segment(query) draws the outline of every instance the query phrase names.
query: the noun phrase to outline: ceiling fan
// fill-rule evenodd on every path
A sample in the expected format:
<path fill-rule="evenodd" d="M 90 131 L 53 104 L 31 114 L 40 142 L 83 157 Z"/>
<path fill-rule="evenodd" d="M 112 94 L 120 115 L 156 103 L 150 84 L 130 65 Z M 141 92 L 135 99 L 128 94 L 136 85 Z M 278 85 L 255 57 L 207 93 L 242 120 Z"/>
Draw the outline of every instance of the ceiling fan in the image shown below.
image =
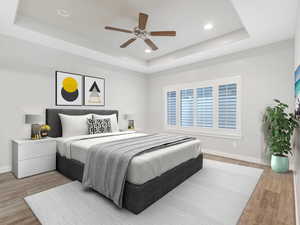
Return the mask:
<path fill-rule="evenodd" d="M 109 26 L 105 26 L 105 29 L 110 30 L 134 34 L 135 36 L 127 41 L 121 45 L 120 46 L 121 48 L 125 48 L 131 44 L 133 42 L 139 38 L 140 39 L 144 40 L 145 43 L 154 51 L 158 49 L 158 48 L 154 43 L 149 37 L 152 36 L 176 36 L 176 31 L 153 31 L 149 32 L 145 31 L 148 18 L 148 15 L 143 13 L 139 13 L 139 22 L 138 26 L 133 28 L 133 30 L 122 29 Z"/>

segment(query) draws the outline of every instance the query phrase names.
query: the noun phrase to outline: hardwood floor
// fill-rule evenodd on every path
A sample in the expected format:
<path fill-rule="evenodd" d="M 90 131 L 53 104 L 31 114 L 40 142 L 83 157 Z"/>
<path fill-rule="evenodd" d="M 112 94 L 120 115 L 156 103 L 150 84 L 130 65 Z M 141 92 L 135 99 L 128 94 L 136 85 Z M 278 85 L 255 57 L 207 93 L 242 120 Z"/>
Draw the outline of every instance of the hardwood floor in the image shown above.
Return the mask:
<path fill-rule="evenodd" d="M 294 184 L 293 183 L 293 172 L 291 171 L 286 174 L 279 174 L 272 171 L 270 167 L 236 160 L 215 156 L 206 154 L 205 158 L 210 159 L 241 165 L 264 169 L 264 171 L 241 217 L 238 225 L 296 225 L 295 216 Z"/>
<path fill-rule="evenodd" d="M 285 174 L 277 174 L 271 171 L 269 167 L 251 163 L 205 154 L 205 158 L 230 163 L 265 169 L 262 176 L 239 221 L 238 225 L 295 225 L 295 214 L 293 182 L 293 176 L 292 172 Z M 39 222 L 25 202 L 23 198 L 26 196 L 36 193 L 70 182 L 71 181 L 57 172 L 50 172 L 47 173 L 19 180 L 16 179 L 12 173 L 0 174 L 0 224 L 3 225 L 39 225 Z"/>

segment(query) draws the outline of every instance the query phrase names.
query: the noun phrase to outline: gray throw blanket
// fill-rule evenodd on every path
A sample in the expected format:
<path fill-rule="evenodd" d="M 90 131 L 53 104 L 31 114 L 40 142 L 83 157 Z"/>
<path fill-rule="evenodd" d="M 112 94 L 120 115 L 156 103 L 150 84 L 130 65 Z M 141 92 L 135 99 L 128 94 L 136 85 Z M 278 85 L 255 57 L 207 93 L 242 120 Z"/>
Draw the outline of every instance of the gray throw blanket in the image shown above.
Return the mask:
<path fill-rule="evenodd" d="M 190 141 L 196 139 L 192 137 L 163 134 L 152 134 L 150 135 L 142 136 L 99 144 L 94 145 L 89 149 L 85 166 L 83 179 L 82 183 L 84 187 L 93 189 L 97 191 L 113 201 L 118 207 L 122 208 L 123 193 L 128 167 L 133 157 L 143 153 L 160 149 L 170 146 Z"/>

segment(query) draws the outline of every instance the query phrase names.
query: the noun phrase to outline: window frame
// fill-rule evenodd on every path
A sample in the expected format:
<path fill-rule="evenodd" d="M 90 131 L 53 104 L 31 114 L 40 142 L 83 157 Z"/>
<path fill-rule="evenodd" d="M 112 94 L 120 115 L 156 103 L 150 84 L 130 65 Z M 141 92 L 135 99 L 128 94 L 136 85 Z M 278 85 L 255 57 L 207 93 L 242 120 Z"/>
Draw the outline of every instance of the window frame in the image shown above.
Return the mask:
<path fill-rule="evenodd" d="M 242 85 L 241 76 L 234 76 L 236 77 L 231 77 L 213 80 L 199 81 L 191 83 L 178 84 L 174 85 L 167 86 L 163 88 L 164 114 L 164 129 L 171 132 L 180 133 L 187 133 L 195 135 L 199 135 L 213 137 L 240 139 L 242 135 L 241 117 L 242 113 L 241 101 L 242 97 Z M 218 99 L 219 93 L 219 85 L 233 84 L 231 83 L 235 83 L 237 84 L 236 121 L 236 129 L 218 128 L 219 123 L 218 119 L 219 111 L 219 103 Z M 207 87 L 213 87 L 213 127 L 211 128 L 197 127 L 196 124 L 196 93 L 196 88 L 204 88 Z M 181 127 L 180 122 L 181 115 L 180 112 L 180 90 L 194 89 L 194 123 L 193 127 Z M 167 120 L 168 116 L 167 107 L 167 92 L 171 91 L 176 91 L 176 125 L 169 125 Z"/>

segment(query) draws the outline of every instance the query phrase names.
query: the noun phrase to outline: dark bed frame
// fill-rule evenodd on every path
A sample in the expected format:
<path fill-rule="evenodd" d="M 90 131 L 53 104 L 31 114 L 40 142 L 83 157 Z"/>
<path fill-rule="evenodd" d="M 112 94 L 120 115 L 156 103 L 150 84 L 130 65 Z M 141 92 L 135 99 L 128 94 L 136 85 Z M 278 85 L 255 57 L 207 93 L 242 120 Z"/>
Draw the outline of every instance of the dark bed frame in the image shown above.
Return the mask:
<path fill-rule="evenodd" d="M 203 166 L 203 154 L 200 154 L 197 158 L 189 160 L 164 173 L 160 176 L 148 181 L 144 184 L 138 185 L 133 184 L 126 181 L 123 198 L 123 207 L 136 214 L 141 212 L 166 194 L 202 168 Z M 104 115 L 117 114 L 118 119 L 118 110 L 95 110 L 83 109 L 85 110 L 77 109 L 46 109 L 46 123 L 51 126 L 52 130 L 48 133 L 50 137 L 61 137 L 62 133 L 61 122 L 58 113 L 73 115 L 82 115 L 90 113 Z M 64 175 L 72 180 L 77 180 L 81 182 L 82 180 L 84 168 L 84 164 L 74 159 L 68 159 L 57 153 L 57 170 Z"/>

